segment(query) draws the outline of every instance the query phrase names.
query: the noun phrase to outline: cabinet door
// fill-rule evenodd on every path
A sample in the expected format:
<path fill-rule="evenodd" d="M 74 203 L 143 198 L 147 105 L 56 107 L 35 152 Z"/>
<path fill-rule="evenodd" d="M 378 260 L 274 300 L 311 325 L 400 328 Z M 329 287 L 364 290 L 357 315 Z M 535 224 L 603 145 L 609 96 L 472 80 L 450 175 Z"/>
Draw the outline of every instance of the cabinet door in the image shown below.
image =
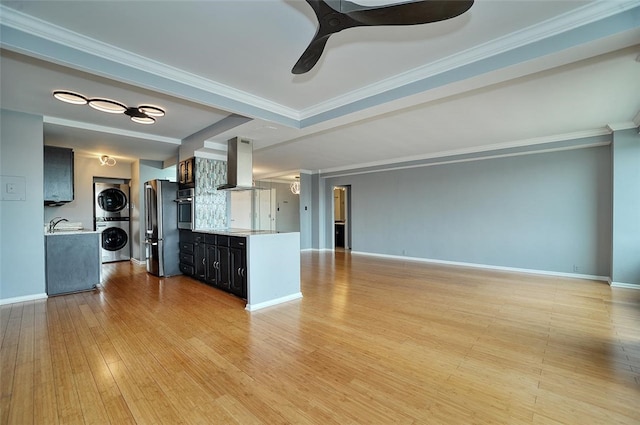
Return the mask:
<path fill-rule="evenodd" d="M 186 175 L 186 161 L 180 161 L 179 163 L 178 176 L 179 184 L 183 184 L 185 183 Z"/>
<path fill-rule="evenodd" d="M 195 276 L 196 278 L 204 281 L 206 277 L 206 255 L 205 244 L 198 242 L 194 243 L 194 262 Z"/>
<path fill-rule="evenodd" d="M 247 274 L 246 265 L 246 249 L 240 248 L 230 248 L 230 256 L 231 260 L 230 263 L 231 269 L 230 288 L 230 292 L 242 298 L 246 298 L 247 279 L 246 274 Z"/>
<path fill-rule="evenodd" d="M 191 159 L 187 159 L 187 173 L 186 182 L 184 183 L 191 184 L 195 183 L 196 179 L 196 174 L 195 176 L 196 168 L 196 159 L 194 158 L 189 158 Z"/>
<path fill-rule="evenodd" d="M 44 146 L 44 201 L 45 205 L 53 205 L 73 201 L 74 197 L 74 154 L 72 149 L 49 146 Z"/>
<path fill-rule="evenodd" d="M 229 292 L 230 286 L 230 277 L 231 279 L 230 270 L 230 261 L 229 248 L 226 246 L 216 246 L 218 262 L 217 273 L 217 279 L 216 286 Z"/>
<path fill-rule="evenodd" d="M 205 282 L 211 285 L 217 286 L 218 277 L 218 251 L 215 245 L 206 244 L 205 247 L 206 254 L 205 269 Z"/>
<path fill-rule="evenodd" d="M 193 176 L 195 158 L 191 158 L 191 159 L 185 161 L 185 183 L 188 184 L 194 183 L 194 174 Z"/>

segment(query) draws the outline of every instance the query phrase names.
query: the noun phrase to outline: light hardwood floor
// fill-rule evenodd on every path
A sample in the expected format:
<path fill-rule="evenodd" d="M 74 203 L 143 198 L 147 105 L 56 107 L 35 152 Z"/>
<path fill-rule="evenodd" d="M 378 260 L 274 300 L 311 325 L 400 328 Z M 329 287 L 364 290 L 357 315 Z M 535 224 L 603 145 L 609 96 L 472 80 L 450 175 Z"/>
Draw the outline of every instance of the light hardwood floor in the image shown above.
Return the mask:
<path fill-rule="evenodd" d="M 145 273 L 144 267 L 126 263 L 104 265 L 102 289 L 1 307 L 1 424 L 14 424 L 348 424 L 640 424 L 640 291 L 612 288 L 602 282 L 438 266 L 338 253 L 302 253 L 302 299 L 248 314 L 241 300 L 185 277 L 158 279 Z"/>

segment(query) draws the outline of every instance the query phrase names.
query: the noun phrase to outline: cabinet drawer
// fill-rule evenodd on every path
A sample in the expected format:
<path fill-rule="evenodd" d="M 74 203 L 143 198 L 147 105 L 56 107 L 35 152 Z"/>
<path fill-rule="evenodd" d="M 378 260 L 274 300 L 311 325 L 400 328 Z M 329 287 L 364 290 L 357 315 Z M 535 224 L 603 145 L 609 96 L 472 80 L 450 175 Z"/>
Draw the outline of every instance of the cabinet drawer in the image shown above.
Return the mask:
<path fill-rule="evenodd" d="M 194 266 L 194 256 L 191 254 L 180 253 L 180 263 L 182 263 Z"/>
<path fill-rule="evenodd" d="M 193 276 L 195 273 L 195 271 L 193 265 L 190 265 L 181 263 L 180 262 L 179 267 L 182 273 L 189 276 Z"/>
<path fill-rule="evenodd" d="M 217 243 L 216 240 L 216 235 L 214 234 L 205 234 L 204 238 L 204 242 L 207 244 L 215 245 Z"/>
<path fill-rule="evenodd" d="M 217 235 L 217 245 L 222 246 L 229 246 L 229 241 L 230 237 L 225 235 Z"/>
<path fill-rule="evenodd" d="M 230 239 L 229 246 L 233 248 L 238 248 L 245 249 L 246 247 L 246 238 L 242 237 L 230 237 Z"/>
<path fill-rule="evenodd" d="M 187 243 L 181 242 L 180 245 L 180 252 L 183 253 L 189 254 L 193 254 L 193 252 L 194 248 L 192 243 Z"/>
<path fill-rule="evenodd" d="M 196 243 L 204 243 L 205 235 L 206 234 L 200 233 L 192 233 L 193 237 L 193 242 Z"/>

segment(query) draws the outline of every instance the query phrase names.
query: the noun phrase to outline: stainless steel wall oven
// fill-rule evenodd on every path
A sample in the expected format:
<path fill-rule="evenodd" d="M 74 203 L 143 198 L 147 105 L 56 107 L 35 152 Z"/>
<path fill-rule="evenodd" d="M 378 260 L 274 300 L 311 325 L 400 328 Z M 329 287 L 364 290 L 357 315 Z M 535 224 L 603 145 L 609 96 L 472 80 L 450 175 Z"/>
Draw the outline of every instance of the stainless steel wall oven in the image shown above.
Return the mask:
<path fill-rule="evenodd" d="M 177 190 L 177 197 L 176 201 L 177 205 L 177 225 L 179 229 L 183 229 L 194 230 L 195 226 L 195 203 L 194 188 Z"/>

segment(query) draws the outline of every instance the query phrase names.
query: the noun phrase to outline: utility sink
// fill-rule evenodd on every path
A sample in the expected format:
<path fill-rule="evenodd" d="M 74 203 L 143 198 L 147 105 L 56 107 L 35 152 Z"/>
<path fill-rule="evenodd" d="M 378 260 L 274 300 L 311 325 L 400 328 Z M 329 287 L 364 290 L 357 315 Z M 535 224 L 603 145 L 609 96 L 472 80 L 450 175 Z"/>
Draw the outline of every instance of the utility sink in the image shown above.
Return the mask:
<path fill-rule="evenodd" d="M 56 222 L 53 219 L 52 222 L 56 225 L 50 231 L 51 223 L 47 223 L 44 228 L 45 234 L 51 234 L 66 233 L 64 234 L 83 232 L 85 231 L 82 223 L 78 222 L 60 221 Z"/>

